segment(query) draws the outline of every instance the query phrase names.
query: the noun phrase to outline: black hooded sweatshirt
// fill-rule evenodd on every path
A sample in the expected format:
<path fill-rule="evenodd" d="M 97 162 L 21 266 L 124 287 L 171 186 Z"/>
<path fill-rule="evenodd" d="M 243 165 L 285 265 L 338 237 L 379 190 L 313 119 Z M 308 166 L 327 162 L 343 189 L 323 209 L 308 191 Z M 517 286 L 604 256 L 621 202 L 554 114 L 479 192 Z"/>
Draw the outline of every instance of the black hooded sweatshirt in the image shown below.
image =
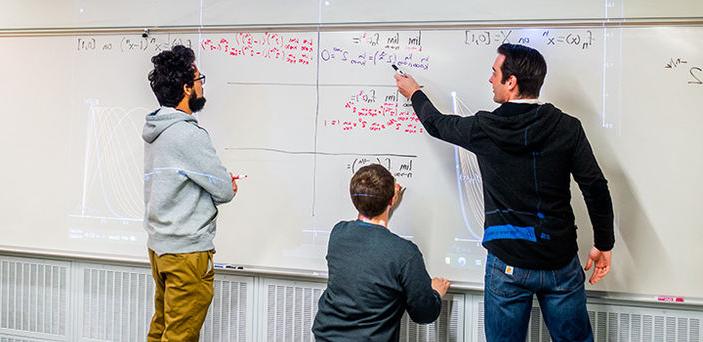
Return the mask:
<path fill-rule="evenodd" d="M 411 98 L 413 108 L 427 131 L 431 136 L 467 149 L 476 155 L 482 178 L 485 209 L 483 246 L 507 264 L 528 269 L 557 269 L 566 265 L 575 255 L 578 249 L 574 215 L 570 203 L 570 174 L 574 177 L 582 192 L 593 227 L 595 247 L 602 251 L 610 251 L 614 243 L 612 203 L 606 180 L 597 163 L 580 121 L 549 104 L 505 103 L 492 112 L 480 111 L 473 116 L 465 117 L 441 114 L 422 91 L 416 91 Z"/>

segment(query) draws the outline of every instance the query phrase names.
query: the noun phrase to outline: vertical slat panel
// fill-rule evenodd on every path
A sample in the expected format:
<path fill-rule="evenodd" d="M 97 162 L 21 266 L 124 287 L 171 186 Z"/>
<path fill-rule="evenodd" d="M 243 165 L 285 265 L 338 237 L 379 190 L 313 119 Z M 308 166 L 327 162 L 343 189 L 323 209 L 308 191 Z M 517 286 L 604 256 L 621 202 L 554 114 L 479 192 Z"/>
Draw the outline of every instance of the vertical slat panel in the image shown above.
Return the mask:
<path fill-rule="evenodd" d="M 80 300 L 82 309 L 80 334 L 81 338 L 111 341 L 124 341 L 145 340 L 153 307 L 153 286 L 149 269 L 142 269 L 104 265 L 86 264 L 82 270 L 83 286 Z"/>
<path fill-rule="evenodd" d="M 630 337 L 631 341 L 636 342 L 640 342 L 642 339 L 642 333 L 641 335 L 642 327 L 642 316 L 639 314 L 632 314 L 631 317 L 631 322 Z"/>
<path fill-rule="evenodd" d="M 695 318 L 691 318 L 689 322 L 689 341 L 694 342 L 699 342 L 701 341 L 700 320 L 700 319 Z"/>
<path fill-rule="evenodd" d="M 314 339 L 310 330 L 313 323 L 314 316 L 317 310 L 317 301 L 322 293 L 321 284 L 313 283 L 305 284 L 297 282 L 273 281 L 265 283 L 266 292 L 265 311 L 267 315 L 267 320 L 264 326 L 263 336 L 267 336 L 267 341 L 313 341 Z"/>
<path fill-rule="evenodd" d="M 29 334 L 41 334 L 52 335 L 52 338 L 59 338 L 65 336 L 67 332 L 66 327 L 68 312 L 68 280 L 69 264 L 61 262 L 27 258 L 5 257 L 0 255 L 0 329 L 5 329 L 11 331 L 16 335 Z"/>
<path fill-rule="evenodd" d="M 652 342 L 654 338 L 653 329 L 653 317 L 650 315 L 645 315 L 643 318 L 643 342 Z"/>
<path fill-rule="evenodd" d="M 666 341 L 669 342 L 675 342 L 676 340 L 676 319 L 675 317 L 667 316 L 666 319 Z"/>
<path fill-rule="evenodd" d="M 630 322 L 630 315 L 626 313 L 624 313 L 619 315 L 619 341 L 631 341 L 630 339 L 630 335 L 629 335 L 631 327 Z"/>

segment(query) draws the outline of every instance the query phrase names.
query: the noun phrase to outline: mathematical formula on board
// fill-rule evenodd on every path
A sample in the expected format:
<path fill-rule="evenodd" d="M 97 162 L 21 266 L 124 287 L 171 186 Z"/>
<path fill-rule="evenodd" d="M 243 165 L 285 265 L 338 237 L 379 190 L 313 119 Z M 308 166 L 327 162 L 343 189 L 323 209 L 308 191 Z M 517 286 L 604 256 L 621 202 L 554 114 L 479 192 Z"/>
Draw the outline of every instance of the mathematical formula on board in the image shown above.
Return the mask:
<path fill-rule="evenodd" d="M 347 169 L 352 174 L 356 173 L 357 170 L 364 166 L 372 164 L 380 164 L 390 171 L 394 177 L 409 179 L 413 177 L 413 158 L 409 157 L 383 156 L 377 156 L 375 157 L 359 157 L 347 163 Z"/>
<path fill-rule="evenodd" d="M 103 37 L 77 37 L 77 50 L 84 53 L 97 52 L 142 53 L 156 54 L 162 51 L 167 50 L 176 45 L 183 45 L 190 48 L 198 48 L 205 53 L 218 54 L 236 59 L 261 59 L 293 64 L 307 65 L 313 62 L 315 44 L 313 36 L 304 34 L 254 33 L 243 32 L 220 37 L 204 38 L 195 46 L 193 40 L 188 38 L 171 38 L 167 36 L 139 37 L 131 37 L 125 36 L 117 38 Z"/>
<path fill-rule="evenodd" d="M 404 101 L 400 103 L 398 94 L 395 89 L 391 90 L 384 88 L 384 94 L 375 89 L 361 89 L 350 95 L 344 102 L 342 110 L 338 110 L 322 121 L 323 128 L 337 130 L 343 132 L 360 131 L 377 132 L 394 132 L 402 134 L 422 134 L 424 130 L 410 103 Z"/>
<path fill-rule="evenodd" d="M 312 36 L 291 34 L 267 33 L 256 34 L 254 33 L 237 33 L 232 37 L 206 38 L 202 40 L 200 45 L 203 51 L 219 53 L 236 58 L 250 58 L 254 57 L 280 61 L 290 64 L 300 64 L 305 65 L 310 64 L 313 60 L 315 44 Z"/>
<path fill-rule="evenodd" d="M 140 52 L 154 54 L 170 49 L 173 45 L 181 45 L 200 50 L 204 53 L 224 55 L 235 59 L 263 59 L 291 64 L 308 65 L 315 61 L 315 55 L 323 63 L 356 65 L 362 67 L 369 65 L 394 64 L 407 69 L 427 70 L 430 66 L 430 56 L 423 52 L 422 33 L 418 32 L 361 32 L 341 43 L 318 49 L 316 33 L 241 32 L 207 37 L 195 41 L 191 38 L 172 37 L 168 35 L 145 37 L 129 36 L 113 37 L 90 36 L 77 38 L 76 50 L 82 53 L 136 53 Z"/>
<path fill-rule="evenodd" d="M 95 52 L 144 52 L 155 54 L 179 44 L 198 49 L 205 53 L 220 54 L 236 59 L 257 58 L 292 64 L 308 65 L 315 62 L 316 57 L 323 63 L 347 64 L 362 67 L 369 65 L 388 64 L 395 64 L 407 70 L 429 70 L 431 65 L 431 56 L 424 46 L 422 31 L 390 31 L 386 32 L 360 32 L 345 36 L 342 40 L 323 37 L 321 43 L 315 33 L 240 32 L 208 36 L 199 40 L 182 36 L 163 35 L 143 37 L 135 36 L 112 37 L 108 36 L 97 36 L 77 37 L 76 50 L 84 53 Z M 565 47 L 583 50 L 591 48 L 597 42 L 591 30 L 549 30 L 517 29 L 515 30 L 464 30 L 463 42 L 455 42 L 470 47 L 493 47 L 505 43 L 514 43 L 530 45 L 539 44 L 548 47 Z"/>
<path fill-rule="evenodd" d="M 362 67 L 368 65 L 389 65 L 394 64 L 408 70 L 428 70 L 430 66 L 430 57 L 424 50 L 422 43 L 422 31 L 417 31 L 401 32 L 364 32 L 358 33 L 338 43 L 334 43 L 329 47 L 322 48 L 320 52 L 320 59 L 322 63 L 336 63 L 354 65 Z"/>
<path fill-rule="evenodd" d="M 664 68 L 673 71 L 682 71 L 683 74 L 687 72 L 688 76 L 687 84 L 697 86 L 703 85 L 703 63 L 697 64 L 691 63 L 685 58 L 677 57 L 675 58 L 673 57 L 664 64 Z"/>
<path fill-rule="evenodd" d="M 164 50 L 167 50 L 176 45 L 183 45 L 192 49 L 193 43 L 191 39 L 177 38 L 170 39 L 166 37 L 156 38 L 158 37 L 149 37 L 143 38 L 124 36 L 117 38 L 93 37 L 81 37 L 77 38 L 76 46 L 76 50 L 80 52 L 119 52 L 123 53 L 132 52 L 144 52 L 157 53 Z"/>
<path fill-rule="evenodd" d="M 554 30 L 545 30 L 541 31 L 529 30 L 466 30 L 465 33 L 464 45 L 471 47 L 496 47 L 502 44 L 507 43 L 528 45 L 535 44 L 545 45 L 547 47 L 570 47 L 584 50 L 592 47 L 595 41 L 592 30 L 576 30 L 572 31 Z"/>

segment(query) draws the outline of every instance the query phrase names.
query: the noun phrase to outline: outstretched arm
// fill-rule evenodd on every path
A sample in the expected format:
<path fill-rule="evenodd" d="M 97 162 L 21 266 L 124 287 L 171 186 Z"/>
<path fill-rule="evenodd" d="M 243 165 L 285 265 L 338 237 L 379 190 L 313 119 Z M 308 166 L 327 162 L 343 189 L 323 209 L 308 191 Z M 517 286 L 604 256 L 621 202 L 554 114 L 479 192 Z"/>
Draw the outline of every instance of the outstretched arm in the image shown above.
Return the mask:
<path fill-rule="evenodd" d="M 471 135 L 474 124 L 476 120 L 476 116 L 463 117 L 456 115 L 449 115 L 443 114 L 436 108 L 425 94 L 421 91 L 419 86 L 412 76 L 405 74 L 401 75 L 397 74 L 395 76 L 396 82 L 399 92 L 411 100 L 415 112 L 427 132 L 432 136 L 439 139 L 465 148 L 471 150 Z"/>

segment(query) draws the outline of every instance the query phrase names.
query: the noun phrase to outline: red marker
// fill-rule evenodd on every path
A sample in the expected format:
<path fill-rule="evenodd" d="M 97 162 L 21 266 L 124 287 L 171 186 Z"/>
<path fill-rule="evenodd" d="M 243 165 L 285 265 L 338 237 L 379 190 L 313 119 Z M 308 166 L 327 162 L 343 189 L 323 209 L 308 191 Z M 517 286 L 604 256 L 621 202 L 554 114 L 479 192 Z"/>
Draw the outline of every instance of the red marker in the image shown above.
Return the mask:
<path fill-rule="evenodd" d="M 243 179 L 249 177 L 245 174 L 241 174 L 243 175 L 233 175 L 232 178 L 234 180 L 238 180 Z"/>
<path fill-rule="evenodd" d="M 683 297 L 671 296 L 658 296 L 657 299 L 657 301 L 661 302 L 674 303 L 684 303 L 684 299 Z"/>

